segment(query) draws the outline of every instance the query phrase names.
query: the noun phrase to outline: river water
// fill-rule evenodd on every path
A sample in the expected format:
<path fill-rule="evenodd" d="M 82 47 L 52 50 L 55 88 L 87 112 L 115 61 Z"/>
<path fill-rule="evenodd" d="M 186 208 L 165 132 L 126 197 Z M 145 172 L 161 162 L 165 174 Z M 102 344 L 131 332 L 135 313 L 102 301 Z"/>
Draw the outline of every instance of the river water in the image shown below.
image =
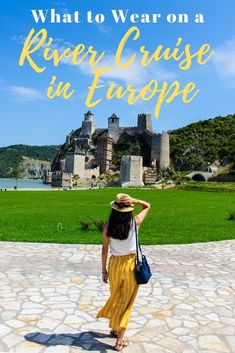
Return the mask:
<path fill-rule="evenodd" d="M 12 178 L 0 178 L 0 189 L 6 189 L 4 188 L 10 189 L 14 188 L 15 185 L 17 185 L 17 188 L 21 189 L 22 188 L 39 189 L 37 188 L 46 189 L 52 189 L 51 184 L 43 184 L 43 182 L 42 180 L 24 179 L 18 179 L 16 183 L 16 180 Z"/>

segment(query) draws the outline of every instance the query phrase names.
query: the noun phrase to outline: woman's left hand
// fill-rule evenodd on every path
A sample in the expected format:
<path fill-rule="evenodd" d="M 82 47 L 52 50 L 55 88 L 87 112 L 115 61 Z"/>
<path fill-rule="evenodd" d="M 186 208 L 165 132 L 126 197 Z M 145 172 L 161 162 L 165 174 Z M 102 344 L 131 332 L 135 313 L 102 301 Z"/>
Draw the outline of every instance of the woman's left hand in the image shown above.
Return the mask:
<path fill-rule="evenodd" d="M 135 202 L 136 200 L 131 197 L 127 195 L 123 195 L 125 196 L 120 197 L 119 202 L 127 203 L 131 203 L 130 204 Z"/>
<path fill-rule="evenodd" d="M 108 272 L 104 274 L 102 274 L 102 279 L 104 283 L 108 283 Z"/>

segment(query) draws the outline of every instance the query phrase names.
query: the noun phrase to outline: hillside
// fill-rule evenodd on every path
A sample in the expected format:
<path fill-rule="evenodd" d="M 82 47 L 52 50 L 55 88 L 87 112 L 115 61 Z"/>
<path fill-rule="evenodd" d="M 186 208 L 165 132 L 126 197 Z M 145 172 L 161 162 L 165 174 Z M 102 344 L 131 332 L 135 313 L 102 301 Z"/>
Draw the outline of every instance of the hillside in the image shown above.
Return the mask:
<path fill-rule="evenodd" d="M 40 163 L 46 167 L 49 161 L 51 163 L 55 156 L 60 146 L 54 145 L 38 146 L 34 146 L 19 144 L 21 145 L 11 145 L 7 147 L 0 147 L 0 177 L 10 177 L 12 169 L 16 168 L 18 166 L 19 169 L 25 169 L 25 157 L 28 157 L 28 163 L 33 165 L 30 167 L 32 171 L 32 177 L 33 175 L 33 171 L 35 167 L 35 164 L 33 160 L 37 160 L 38 166 Z M 31 164 L 30 159 L 32 162 Z"/>
<path fill-rule="evenodd" d="M 231 163 L 235 161 L 235 114 L 224 117 L 219 116 L 213 119 L 202 120 L 179 129 L 169 131 L 170 137 L 170 149 L 171 161 L 176 169 L 183 170 L 206 169 L 207 164 L 210 164 L 217 160 L 223 165 Z"/>
<path fill-rule="evenodd" d="M 218 160 L 222 166 L 234 163 L 235 159 L 235 114 L 224 117 L 217 117 L 213 119 L 209 119 L 196 122 L 179 129 L 168 131 L 170 135 L 170 153 L 172 165 L 174 169 L 183 170 L 192 170 L 197 169 L 206 170 L 208 164 L 212 164 L 214 161 Z M 61 146 L 55 145 L 37 146 L 21 145 L 14 145 L 0 148 L 0 177 L 10 177 L 12 169 L 17 166 L 25 171 L 21 175 L 25 177 L 28 173 L 32 177 L 42 173 L 43 168 L 48 168 L 48 162 L 52 162 L 58 151 Z M 122 142 L 114 147 L 113 158 L 113 162 L 117 167 L 120 163 L 122 154 L 144 154 L 144 147 L 140 141 L 132 141 L 129 137 L 126 143 Z M 25 157 L 29 157 L 26 162 Z M 25 167 L 28 164 L 27 171 Z M 235 169 L 235 166 L 231 168 Z"/>

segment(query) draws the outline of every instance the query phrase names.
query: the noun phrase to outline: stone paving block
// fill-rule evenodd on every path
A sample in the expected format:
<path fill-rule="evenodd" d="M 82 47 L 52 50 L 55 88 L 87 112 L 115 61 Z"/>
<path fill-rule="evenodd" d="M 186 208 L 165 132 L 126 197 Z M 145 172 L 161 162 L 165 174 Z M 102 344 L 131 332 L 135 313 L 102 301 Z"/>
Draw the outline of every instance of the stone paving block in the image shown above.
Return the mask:
<path fill-rule="evenodd" d="M 144 352 L 149 353 L 165 353 L 167 352 L 165 348 L 162 347 L 157 344 L 147 343 L 143 343 Z M 170 352 L 169 349 L 168 352 Z"/>
<path fill-rule="evenodd" d="M 13 346 L 15 347 L 8 352 L 25 353 L 40 353 L 45 351 L 45 346 L 34 343 L 34 342 L 25 341 Z"/>
<path fill-rule="evenodd" d="M 230 352 L 235 352 L 235 337 L 234 335 L 232 336 L 225 336 L 226 340 L 228 343 L 229 349 L 230 347 Z"/>
<path fill-rule="evenodd" d="M 8 326 L 0 323 L 0 337 L 3 337 L 10 332 L 11 332 L 11 328 Z"/>
<path fill-rule="evenodd" d="M 54 347 L 54 346 L 47 347 L 44 351 L 44 353 L 68 353 L 70 352 L 70 348 L 67 346 L 65 346 L 61 345 L 63 346 L 58 346 Z"/>
<path fill-rule="evenodd" d="M 212 349 L 216 352 L 221 352 L 225 353 L 229 352 L 229 349 L 225 344 L 218 336 L 214 335 L 203 335 L 199 337 L 199 347 L 203 349 Z"/>
<path fill-rule="evenodd" d="M 4 322 L 9 326 L 13 328 L 19 328 L 24 326 L 26 324 L 22 321 L 13 319 L 14 320 L 9 320 Z"/>
<path fill-rule="evenodd" d="M 187 348 L 186 347 L 186 344 L 184 342 L 180 342 L 177 338 L 168 337 L 164 337 L 164 338 L 158 341 L 159 345 L 169 349 L 176 353 L 181 353 L 183 349 Z"/>
<path fill-rule="evenodd" d="M 22 342 L 22 337 L 18 336 L 17 335 L 13 333 L 10 333 L 1 338 L 1 340 L 8 348 L 12 348 L 15 345 L 20 342 Z"/>
<path fill-rule="evenodd" d="M 42 328 L 40 329 L 48 328 L 46 329 L 50 329 L 52 330 L 58 326 L 61 322 L 60 320 L 49 317 L 44 317 L 39 321 L 37 323 L 37 327 Z"/>

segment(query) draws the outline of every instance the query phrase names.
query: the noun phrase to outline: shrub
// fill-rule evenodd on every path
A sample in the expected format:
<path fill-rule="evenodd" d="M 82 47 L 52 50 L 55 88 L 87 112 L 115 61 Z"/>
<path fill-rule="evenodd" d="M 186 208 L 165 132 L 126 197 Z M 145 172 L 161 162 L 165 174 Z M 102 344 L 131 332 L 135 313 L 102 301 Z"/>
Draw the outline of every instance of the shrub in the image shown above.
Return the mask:
<path fill-rule="evenodd" d="M 93 223 L 97 228 L 100 232 L 102 232 L 104 227 L 105 222 L 103 221 L 95 221 L 94 219 Z"/>
<path fill-rule="evenodd" d="M 235 220 L 235 211 L 231 211 L 230 213 L 229 211 L 229 215 L 228 220 Z"/>
<path fill-rule="evenodd" d="M 87 222 L 81 221 L 80 220 L 81 230 L 86 231 L 88 230 L 91 224 L 91 222 Z"/>

